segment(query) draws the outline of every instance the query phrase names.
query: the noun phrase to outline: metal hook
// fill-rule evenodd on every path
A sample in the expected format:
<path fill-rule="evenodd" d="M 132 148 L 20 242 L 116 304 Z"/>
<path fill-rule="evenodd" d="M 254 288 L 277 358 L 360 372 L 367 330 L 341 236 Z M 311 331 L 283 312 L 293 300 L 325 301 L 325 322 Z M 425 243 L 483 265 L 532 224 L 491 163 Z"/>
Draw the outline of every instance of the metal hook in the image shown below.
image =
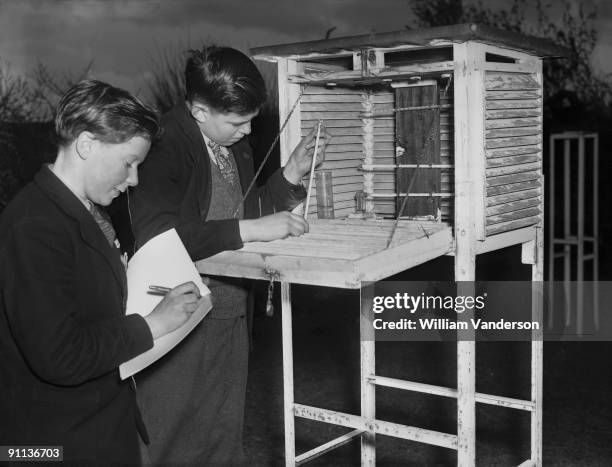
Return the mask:
<path fill-rule="evenodd" d="M 265 312 L 268 317 L 272 317 L 274 313 L 273 298 L 274 285 L 274 281 L 280 281 L 280 274 L 276 271 L 269 270 L 265 272 L 267 272 L 270 277 L 268 288 L 266 307 Z"/>

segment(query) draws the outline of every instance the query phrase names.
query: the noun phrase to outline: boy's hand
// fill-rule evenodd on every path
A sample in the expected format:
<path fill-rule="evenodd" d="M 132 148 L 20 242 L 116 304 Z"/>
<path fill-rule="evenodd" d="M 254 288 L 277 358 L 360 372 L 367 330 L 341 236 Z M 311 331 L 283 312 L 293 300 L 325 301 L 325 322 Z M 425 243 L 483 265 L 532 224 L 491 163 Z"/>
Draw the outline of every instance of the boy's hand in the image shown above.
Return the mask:
<path fill-rule="evenodd" d="M 300 216 L 284 211 L 275 214 L 269 215 L 256 219 L 243 220 L 239 221 L 240 234 L 243 242 L 260 241 L 270 241 L 287 237 L 288 236 L 298 236 L 308 231 L 308 223 Z"/>
<path fill-rule="evenodd" d="M 186 282 L 172 289 L 164 298 L 153 310 L 150 314 L 144 317 L 149 327 L 154 340 L 176 329 L 184 323 L 198 307 L 200 298 L 200 292 L 196 285 L 192 282 Z"/>
<path fill-rule="evenodd" d="M 303 137 L 292 153 L 283 170 L 283 174 L 290 183 L 297 185 L 304 176 L 310 172 L 316 139 L 317 129 L 317 124 L 309 134 Z M 319 166 L 325 159 L 325 148 L 331 137 L 322 125 L 319 138 L 319 142 L 317 152 L 316 166 Z"/>

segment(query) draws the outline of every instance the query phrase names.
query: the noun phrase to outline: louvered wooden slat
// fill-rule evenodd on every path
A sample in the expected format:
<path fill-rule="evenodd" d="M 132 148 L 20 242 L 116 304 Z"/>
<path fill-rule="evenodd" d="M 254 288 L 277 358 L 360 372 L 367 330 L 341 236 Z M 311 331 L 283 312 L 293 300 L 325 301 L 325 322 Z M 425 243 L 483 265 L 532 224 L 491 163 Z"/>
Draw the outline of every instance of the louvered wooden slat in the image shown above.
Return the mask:
<path fill-rule="evenodd" d="M 355 160 L 362 159 L 363 153 L 362 151 L 358 150 L 350 152 L 341 152 L 327 151 L 326 149 L 326 161 L 329 160 L 353 159 Z M 356 167 L 360 166 L 362 164 L 358 164 Z"/>
<path fill-rule="evenodd" d="M 540 90 L 540 85 L 534 74 L 526 73 L 498 72 L 485 72 L 485 90 Z"/>
<path fill-rule="evenodd" d="M 395 135 L 390 133 L 388 134 L 378 134 L 374 133 L 374 139 L 375 145 L 384 145 L 386 142 L 392 149 L 394 148 L 395 140 Z"/>
<path fill-rule="evenodd" d="M 360 102 L 362 98 L 360 94 L 306 94 L 306 93 L 302 96 L 301 101 L 302 105 L 313 103 L 339 103 Z"/>
<path fill-rule="evenodd" d="M 537 126 L 532 126 L 530 127 L 519 127 L 495 129 L 490 129 L 485 131 L 485 137 L 489 139 L 511 137 L 517 137 L 537 135 L 541 135 L 541 127 Z"/>
<path fill-rule="evenodd" d="M 338 200 L 338 201 L 334 199 L 334 209 L 335 213 L 342 209 L 349 209 L 352 211 L 354 207 L 354 201 L 351 197 L 351 199 L 343 201 Z M 311 201 L 311 208 L 309 209 L 309 213 L 316 212 L 316 198 L 312 196 Z"/>
<path fill-rule="evenodd" d="M 360 167 L 362 163 L 362 158 L 360 157 L 355 159 L 351 158 L 342 158 L 338 160 L 326 160 L 323 164 L 321 169 L 327 170 L 331 170 L 336 171 L 334 170 L 340 169 L 353 168 Z"/>
<path fill-rule="evenodd" d="M 541 104 L 541 100 L 495 100 L 491 101 L 486 101 L 485 106 L 486 110 L 509 109 L 529 109 L 534 108 L 539 110 Z"/>
<path fill-rule="evenodd" d="M 540 214 L 540 207 L 533 207 L 531 208 L 523 209 L 502 214 L 489 216 L 486 217 L 486 224 L 489 225 L 498 223 L 507 222 L 514 220 L 530 217 L 536 216 Z"/>
<path fill-rule="evenodd" d="M 495 196 L 500 194 L 509 193 L 517 191 L 522 191 L 541 187 L 541 182 L 537 177 L 535 179 L 513 183 L 510 183 L 487 187 L 487 196 Z"/>
<path fill-rule="evenodd" d="M 505 166 L 490 168 L 486 168 L 486 174 L 487 178 L 499 177 L 500 176 L 525 172 L 530 172 L 534 171 L 537 172 L 541 169 L 541 163 L 538 161 L 522 164 L 516 164 Z"/>
<path fill-rule="evenodd" d="M 362 138 L 358 135 L 342 135 L 332 134 L 334 133 L 329 131 L 331 138 L 326 148 L 335 148 L 339 146 L 348 145 L 362 145 Z M 340 150 L 335 152 L 341 152 Z"/>
<path fill-rule="evenodd" d="M 503 157 L 493 158 L 487 158 L 487 168 L 499 167 L 512 165 L 519 164 L 523 164 L 533 162 L 541 161 L 541 153 L 535 153 L 533 154 L 520 155 Z"/>
<path fill-rule="evenodd" d="M 485 153 L 487 158 L 508 157 L 518 155 L 537 154 L 541 154 L 542 148 L 540 144 L 530 145 L 516 147 L 502 148 L 495 148 L 486 150 Z"/>
<path fill-rule="evenodd" d="M 304 111 L 301 113 L 302 119 L 307 120 L 322 120 L 326 121 L 333 120 L 360 119 L 360 112 L 356 111 L 352 112 L 348 111 L 316 111 L 312 112 Z"/>
<path fill-rule="evenodd" d="M 532 180 L 538 180 L 541 178 L 541 174 L 537 171 L 532 171 L 528 172 L 524 172 L 507 175 L 498 176 L 494 177 L 487 177 L 486 183 L 488 187 L 517 183 Z"/>
<path fill-rule="evenodd" d="M 361 104 L 358 100 L 357 102 L 318 102 L 302 103 L 301 108 L 302 113 L 317 112 L 351 112 L 353 116 L 361 113 L 363 109 Z M 333 109 L 332 111 L 330 108 L 331 106 Z"/>
<path fill-rule="evenodd" d="M 375 129 L 380 128 L 394 128 L 394 119 L 392 118 L 386 117 L 383 117 L 379 118 L 375 118 L 374 121 L 374 127 Z"/>
<path fill-rule="evenodd" d="M 361 181 L 357 182 L 347 183 L 344 183 L 338 184 L 335 188 L 338 193 L 346 193 L 350 192 L 354 194 L 356 192 L 362 190 L 363 185 Z M 316 188 L 316 183 L 315 186 Z"/>
<path fill-rule="evenodd" d="M 487 206 L 493 206 L 501 204 L 510 203 L 518 200 L 525 199 L 540 197 L 541 194 L 541 190 L 536 188 L 537 189 L 532 189 L 501 194 L 496 196 L 489 196 L 487 199 Z"/>
<path fill-rule="evenodd" d="M 488 121 L 488 119 L 501 119 L 520 118 L 539 117 L 541 114 L 540 110 L 536 108 L 529 108 L 525 109 L 501 109 L 485 110 L 485 117 Z"/>
<path fill-rule="evenodd" d="M 323 121 L 326 128 L 348 128 L 352 129 L 357 128 L 361 128 L 362 123 L 361 119 L 330 119 L 322 118 Z M 304 115 L 301 115 L 302 121 L 302 132 L 305 129 L 311 129 L 317 125 L 318 119 L 307 120 Z"/>
<path fill-rule="evenodd" d="M 487 101 L 494 100 L 502 100 L 525 99 L 537 99 L 541 97 L 541 92 L 538 88 L 538 90 L 488 90 L 486 93 L 485 98 Z"/>
<path fill-rule="evenodd" d="M 506 147 L 512 147 L 529 145 L 538 144 L 541 140 L 541 135 L 532 135 L 530 136 L 519 137 L 505 138 L 495 138 L 487 139 L 485 145 L 486 149 L 492 149 Z"/>
<path fill-rule="evenodd" d="M 360 127 L 331 127 L 326 124 L 328 123 L 324 121 L 323 123 L 325 126 L 326 130 L 332 138 L 332 143 L 336 143 L 336 137 L 340 137 L 349 136 L 353 137 L 355 141 L 362 141 L 362 131 Z M 312 129 L 317 127 L 317 121 L 309 121 L 307 122 L 302 122 L 302 136 L 308 135 Z"/>
<path fill-rule="evenodd" d="M 519 200 L 505 203 L 492 206 L 486 208 L 486 216 L 490 219 L 496 218 L 496 216 L 509 213 L 521 211 L 522 212 L 527 212 L 531 208 L 539 206 L 541 201 L 540 197 L 533 198 L 521 199 Z"/>
<path fill-rule="evenodd" d="M 347 177 L 362 177 L 362 173 L 356 166 L 355 168 L 337 169 L 334 173 L 334 179 L 338 178 Z"/>
<path fill-rule="evenodd" d="M 338 144 L 334 143 L 330 144 L 326 147 L 326 153 L 361 153 L 363 147 L 361 143 L 352 143 Z"/>
<path fill-rule="evenodd" d="M 325 156 L 325 162 L 330 161 L 338 161 L 346 159 L 350 159 L 359 160 L 360 164 L 357 164 L 360 166 L 363 158 L 363 154 L 361 151 L 357 151 L 349 153 L 339 152 L 330 152 L 326 151 Z"/>
<path fill-rule="evenodd" d="M 343 87 L 332 87 L 320 86 L 308 85 L 304 87 L 304 95 L 355 95 L 359 96 L 363 94 L 363 92 L 359 90 L 353 88 Z"/>
<path fill-rule="evenodd" d="M 540 126 L 542 121 L 537 117 L 529 117 L 525 118 L 513 118 L 491 119 L 487 119 L 485 123 L 486 129 L 507 128 L 514 128 L 534 126 Z"/>
<path fill-rule="evenodd" d="M 540 223 L 540 215 L 523 218 L 511 220 L 507 222 L 500 223 L 494 224 L 490 224 L 486 226 L 486 235 L 493 235 L 508 231 L 526 227 Z"/>

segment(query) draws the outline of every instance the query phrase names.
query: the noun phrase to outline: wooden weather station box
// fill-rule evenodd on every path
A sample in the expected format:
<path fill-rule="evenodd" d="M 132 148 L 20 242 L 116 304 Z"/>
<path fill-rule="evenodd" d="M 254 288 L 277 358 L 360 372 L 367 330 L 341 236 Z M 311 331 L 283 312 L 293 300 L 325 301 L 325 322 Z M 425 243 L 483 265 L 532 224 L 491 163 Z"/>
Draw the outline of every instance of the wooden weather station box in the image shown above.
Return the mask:
<path fill-rule="evenodd" d="M 448 388 L 376 375 L 374 331 L 367 317 L 371 311 L 372 283 L 440 256 L 454 255 L 454 276 L 469 292 L 475 278 L 475 255 L 520 243 L 522 262 L 532 265 L 532 281 L 543 281 L 542 58 L 563 55 L 563 50 L 548 41 L 469 24 L 253 48 L 254 58 L 278 63 L 281 166 L 302 137 L 321 122 L 331 136 L 322 170 L 332 171 L 334 219 L 318 219 L 316 190 L 312 190 L 308 216 L 310 231 L 306 235 L 268 242 L 247 243 L 241 250 L 224 252 L 196 263 L 203 274 L 243 277 L 281 282 L 285 443 L 286 466 L 294 466 L 317 457 L 355 438 L 361 438 L 361 465 L 375 465 L 375 438 L 380 434 L 457 450 L 457 465 L 475 465 L 476 402 L 527 411 L 531 421 L 531 456 L 523 465 L 542 465 L 542 339 L 531 335 L 531 397 L 524 400 L 476 392 L 474 340 L 457 341 L 457 388 Z M 308 406 L 294 402 L 290 283 L 361 289 L 360 333 L 361 409 L 359 416 Z M 457 433 L 443 433 L 376 419 L 376 385 L 457 398 Z M 353 431 L 297 456 L 295 451 L 295 416 L 348 427 Z M 532 294 L 532 316 L 541 318 L 542 296 Z"/>
<path fill-rule="evenodd" d="M 275 241 L 250 243 L 238 252 L 224 252 L 199 264 L 203 273 L 268 279 L 272 276 L 287 282 L 358 288 L 362 282 L 378 280 L 442 255 L 457 253 L 457 234 L 466 241 L 466 261 L 475 254 L 531 240 L 542 219 L 542 57 L 560 55 L 559 48 L 546 41 L 471 24 L 359 36 L 256 48 L 252 50 L 255 59 L 275 62 L 278 66 L 278 89 L 281 130 L 280 143 L 282 166 L 301 138 L 321 121 L 332 137 L 322 169 L 332 171 L 334 220 L 317 219 L 316 190 L 312 190 L 309 213 L 310 232 L 302 237 Z"/>

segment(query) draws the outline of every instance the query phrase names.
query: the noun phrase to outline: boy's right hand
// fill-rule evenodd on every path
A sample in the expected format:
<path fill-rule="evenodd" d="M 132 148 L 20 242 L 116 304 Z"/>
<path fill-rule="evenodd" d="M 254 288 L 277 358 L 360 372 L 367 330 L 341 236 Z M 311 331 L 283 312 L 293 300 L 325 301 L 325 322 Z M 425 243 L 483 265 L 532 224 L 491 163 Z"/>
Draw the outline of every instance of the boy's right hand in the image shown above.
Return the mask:
<path fill-rule="evenodd" d="M 186 282 L 172 289 L 160 302 L 151 313 L 144 317 L 152 333 L 153 339 L 160 337 L 173 331 L 186 322 L 193 312 L 197 309 L 201 296 L 198 287 L 192 282 Z"/>
<path fill-rule="evenodd" d="M 290 236 L 299 236 L 308 231 L 309 227 L 307 222 L 301 216 L 285 211 L 284 211 L 254 219 L 242 220 L 239 222 L 240 234 L 243 242 L 262 241 L 270 241 L 284 238 Z"/>

